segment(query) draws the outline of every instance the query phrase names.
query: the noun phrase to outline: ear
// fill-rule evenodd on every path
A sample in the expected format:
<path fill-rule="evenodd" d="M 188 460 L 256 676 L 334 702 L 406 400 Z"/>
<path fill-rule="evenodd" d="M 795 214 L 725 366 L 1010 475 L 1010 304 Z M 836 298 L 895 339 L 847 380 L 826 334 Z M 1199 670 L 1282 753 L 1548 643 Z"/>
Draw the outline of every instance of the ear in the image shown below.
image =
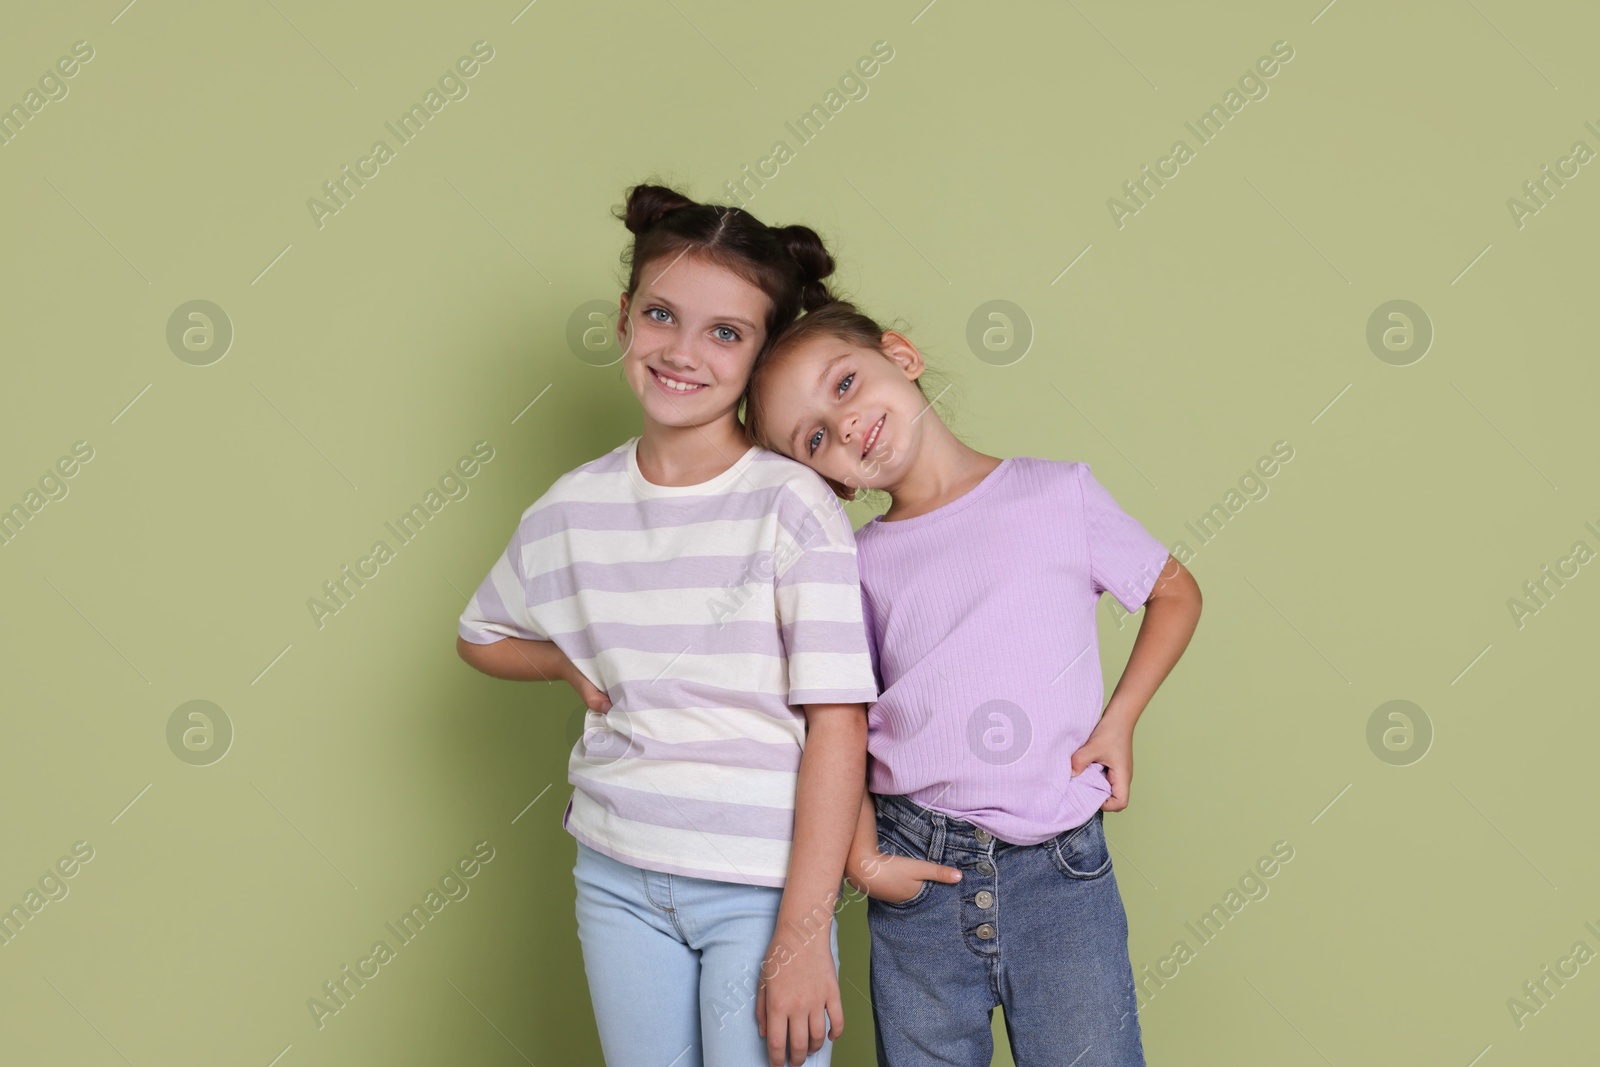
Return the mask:
<path fill-rule="evenodd" d="M 919 350 L 903 335 L 894 330 L 884 331 L 880 339 L 880 351 L 900 368 L 908 380 L 915 381 L 926 367 Z"/>
<path fill-rule="evenodd" d="M 630 342 L 628 331 L 628 317 L 629 295 L 624 291 L 620 297 L 619 314 L 616 327 L 617 339 L 625 356 L 629 350 Z"/>

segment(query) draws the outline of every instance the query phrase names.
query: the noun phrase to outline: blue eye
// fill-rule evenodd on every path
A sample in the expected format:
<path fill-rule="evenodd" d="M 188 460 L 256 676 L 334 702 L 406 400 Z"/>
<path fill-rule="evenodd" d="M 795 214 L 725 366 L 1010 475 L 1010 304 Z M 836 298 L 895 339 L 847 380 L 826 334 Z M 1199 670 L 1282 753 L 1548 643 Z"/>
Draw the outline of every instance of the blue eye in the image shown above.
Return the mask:
<path fill-rule="evenodd" d="M 841 395 L 848 390 L 850 384 L 854 376 L 853 372 L 843 377 L 836 388 L 836 394 Z"/>
<path fill-rule="evenodd" d="M 659 307 L 651 307 L 646 310 L 645 314 L 657 322 L 668 322 L 671 318 L 670 313 L 664 309 Z M 664 318 L 656 318 L 655 315 L 658 311 Z"/>
<path fill-rule="evenodd" d="M 727 326 L 719 326 L 717 328 L 719 339 L 730 343 L 739 341 L 739 333 L 731 327 Z M 724 333 L 732 336 L 723 336 Z"/>
<path fill-rule="evenodd" d="M 816 449 L 820 443 L 820 437 L 823 432 L 819 429 L 808 439 L 807 446 L 808 456 L 814 455 Z"/>

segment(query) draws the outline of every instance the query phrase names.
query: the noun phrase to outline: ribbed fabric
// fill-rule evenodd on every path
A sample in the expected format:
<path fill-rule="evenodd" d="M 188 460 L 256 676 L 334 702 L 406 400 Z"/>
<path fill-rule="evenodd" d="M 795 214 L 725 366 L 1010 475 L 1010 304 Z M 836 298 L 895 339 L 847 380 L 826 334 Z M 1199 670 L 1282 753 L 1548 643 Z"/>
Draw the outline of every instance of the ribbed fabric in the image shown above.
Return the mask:
<path fill-rule="evenodd" d="M 1004 842 L 1035 845 L 1090 818 L 1111 793 L 1103 765 L 1095 762 L 1074 779 L 1069 761 L 1100 719 L 1104 690 L 1098 652 L 1095 612 L 1100 594 L 1109 590 L 1130 613 L 1139 610 L 1168 560 L 1167 548 L 1121 508 L 1084 463 L 1013 456 L 961 497 L 925 514 L 891 522 L 878 517 L 855 532 L 863 600 L 881 696 L 869 711 L 870 790 L 882 794 L 905 794 L 921 805 L 974 823 Z"/>
<path fill-rule="evenodd" d="M 561 477 L 525 512 L 508 546 L 463 611 L 458 632 L 468 642 L 487 644 L 506 637 L 553 641 L 613 703 L 606 714 L 591 712 L 569 759 L 569 781 L 576 787 L 562 824 L 581 841 L 613 858 L 645 869 L 755 885 L 782 886 L 786 880 L 807 704 L 870 702 L 876 695 L 849 522 L 837 498 L 817 473 L 777 453 L 752 447 L 720 476 L 691 486 L 655 486 L 638 471 L 635 439 Z"/>

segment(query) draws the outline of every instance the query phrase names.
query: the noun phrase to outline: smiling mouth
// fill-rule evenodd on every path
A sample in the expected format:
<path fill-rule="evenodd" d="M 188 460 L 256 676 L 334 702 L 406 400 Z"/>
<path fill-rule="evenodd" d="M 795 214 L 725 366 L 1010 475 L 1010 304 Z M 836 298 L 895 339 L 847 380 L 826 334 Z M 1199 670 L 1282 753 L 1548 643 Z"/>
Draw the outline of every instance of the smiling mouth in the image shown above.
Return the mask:
<path fill-rule="evenodd" d="M 666 391 L 680 395 L 692 394 L 708 387 L 705 383 L 695 383 L 671 377 L 652 368 L 647 368 L 656 382 Z"/>
<path fill-rule="evenodd" d="M 885 413 L 873 426 L 869 431 L 867 436 L 863 442 L 861 457 L 864 459 L 875 443 L 880 435 L 882 429 L 887 417 Z"/>

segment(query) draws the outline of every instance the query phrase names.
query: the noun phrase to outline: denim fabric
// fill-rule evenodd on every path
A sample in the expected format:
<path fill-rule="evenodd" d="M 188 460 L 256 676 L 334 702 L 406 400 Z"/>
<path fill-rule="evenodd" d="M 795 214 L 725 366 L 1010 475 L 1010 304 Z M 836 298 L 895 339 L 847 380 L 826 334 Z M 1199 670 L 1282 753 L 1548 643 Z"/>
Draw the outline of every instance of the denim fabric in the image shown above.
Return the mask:
<path fill-rule="evenodd" d="M 763 1067 L 770 1063 L 756 1024 L 755 999 L 762 958 L 773 936 L 782 889 L 697 878 L 642 869 L 615 860 L 579 842 L 575 868 L 578 930 L 592 1002 L 606 1064 L 611 1067 Z M 828 1067 L 833 1043 L 825 1040 L 823 1048 L 804 1062 L 815 1067 Z M 830 945 L 837 968 L 837 921 L 830 926 Z"/>
<path fill-rule="evenodd" d="M 1103 812 L 1039 845 L 1024 846 L 999 841 L 969 822 L 921 807 L 903 796 L 875 796 L 880 851 L 956 866 L 963 872 L 959 885 L 928 881 L 905 903 L 869 902 L 872 995 L 880 1065 L 887 1067 L 987 1067 L 992 1057 L 991 1015 L 996 1004 L 1002 1006 L 1012 1055 L 1019 1067 L 1140 1067 L 1144 1065 L 1134 981 L 1127 946 L 1127 923 L 1103 829 Z"/>

